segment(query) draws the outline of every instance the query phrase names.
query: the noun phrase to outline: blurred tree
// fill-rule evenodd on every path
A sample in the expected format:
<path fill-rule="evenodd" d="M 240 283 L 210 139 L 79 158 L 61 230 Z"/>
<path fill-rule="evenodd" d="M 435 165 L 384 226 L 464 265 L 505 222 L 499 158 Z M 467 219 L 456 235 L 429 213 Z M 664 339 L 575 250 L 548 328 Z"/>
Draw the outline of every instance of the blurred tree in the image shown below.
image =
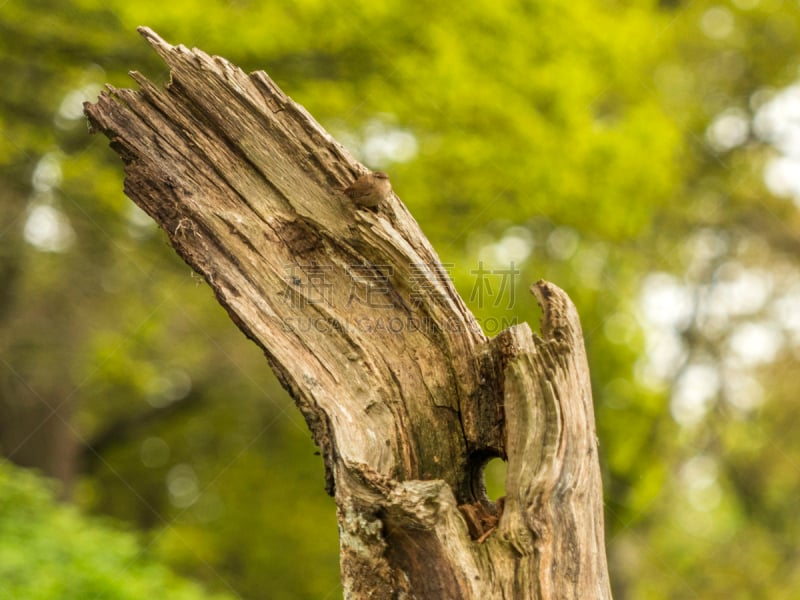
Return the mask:
<path fill-rule="evenodd" d="M 729 3 L 711 2 L 678 3 L 670 8 L 669 49 L 648 82 L 668 116 L 683 130 L 680 183 L 672 200 L 653 215 L 657 227 L 647 241 L 653 261 L 639 287 L 639 318 L 645 334 L 645 351 L 635 365 L 636 382 L 662 396 L 674 424 L 653 439 L 665 450 L 661 491 L 641 508 L 641 520 L 619 514 L 620 532 L 611 543 L 611 557 L 620 570 L 619 587 L 630 597 L 792 597 L 798 588 L 796 545 L 796 521 L 780 507 L 791 505 L 800 475 L 797 444 L 788 435 L 798 424 L 797 396 L 791 384 L 800 356 L 800 271 L 798 267 L 800 232 L 797 167 L 787 176 L 790 139 L 799 139 L 792 121 L 791 86 L 797 79 L 800 46 L 797 35 L 800 17 L 794 5 L 772 0 L 735 0 Z M 608 386 L 609 407 L 620 408 L 612 381 Z"/>
<path fill-rule="evenodd" d="M 200 46 L 250 69 L 263 68 L 370 166 L 384 168 L 450 269 L 460 291 L 490 334 L 512 319 L 536 320 L 526 284 L 543 276 L 569 291 L 581 312 L 590 357 L 606 478 L 607 528 L 616 598 L 791 596 L 797 585 L 793 492 L 799 478 L 800 450 L 789 433 L 797 426 L 797 397 L 791 385 L 800 352 L 797 183 L 796 152 L 787 131 L 800 52 L 800 11 L 782 0 L 574 2 L 567 6 L 550 0 L 442 3 L 364 0 L 347 3 L 164 2 L 13 0 L 0 6 L 0 130 L 0 278 L 0 443 L 5 456 L 76 482 L 75 501 L 146 525 L 166 558 L 203 578 L 210 563 L 245 597 L 320 598 L 335 592 L 337 570 L 332 505 L 322 494 L 322 471 L 298 417 L 246 342 L 120 192 L 121 170 L 113 154 L 85 134 L 79 106 L 106 81 L 127 86 L 126 69 L 157 69 L 133 28 L 146 23 L 172 42 Z M 274 515 L 274 505 L 299 498 L 308 506 L 307 519 L 299 524 Z M 512 271 L 516 287 L 500 287 Z M 306 535 L 316 523 L 322 540 Z"/>

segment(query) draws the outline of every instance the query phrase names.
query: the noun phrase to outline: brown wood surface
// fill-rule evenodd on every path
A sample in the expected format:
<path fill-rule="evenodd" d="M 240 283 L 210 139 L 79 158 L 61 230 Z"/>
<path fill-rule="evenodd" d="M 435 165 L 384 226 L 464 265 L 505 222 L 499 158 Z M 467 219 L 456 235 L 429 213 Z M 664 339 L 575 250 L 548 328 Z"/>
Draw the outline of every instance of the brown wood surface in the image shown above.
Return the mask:
<path fill-rule="evenodd" d="M 523 323 L 488 340 L 461 299 L 418 225 L 395 193 L 352 193 L 352 184 L 369 172 L 262 72 L 246 74 L 222 58 L 166 43 L 147 27 L 139 30 L 169 66 L 172 80 L 162 89 L 134 72 L 140 91 L 110 88 L 85 109 L 93 130 L 104 133 L 125 163 L 125 193 L 159 223 L 184 261 L 202 274 L 239 328 L 265 351 L 270 364 L 301 410 L 325 459 L 327 488 L 336 498 L 339 519 L 342 577 L 346 598 L 475 598 L 565 599 L 610 598 L 604 546 L 601 485 L 589 377 L 578 314 L 563 290 L 540 281 L 532 289 L 544 311 L 541 340 Z M 485 496 L 481 468 L 491 456 L 508 459 L 507 493 L 502 511 Z"/>

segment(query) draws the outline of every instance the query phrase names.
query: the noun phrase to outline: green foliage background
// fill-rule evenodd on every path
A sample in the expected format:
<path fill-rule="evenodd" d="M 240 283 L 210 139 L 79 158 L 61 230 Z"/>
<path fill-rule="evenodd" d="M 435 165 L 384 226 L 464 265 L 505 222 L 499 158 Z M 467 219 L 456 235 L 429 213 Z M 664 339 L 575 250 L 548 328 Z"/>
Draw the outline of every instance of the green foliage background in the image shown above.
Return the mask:
<path fill-rule="evenodd" d="M 9 458 L 62 479 L 62 495 L 84 512 L 109 515 L 141 530 L 147 553 L 211 589 L 251 598 L 333 598 L 339 596 L 334 505 L 322 490 L 322 466 L 299 414 L 268 372 L 263 356 L 240 335 L 203 286 L 122 193 L 122 166 L 103 138 L 87 134 L 79 103 L 96 98 L 103 83 L 131 88 L 130 68 L 163 82 L 169 75 L 134 29 L 144 23 L 168 40 L 224 56 L 246 70 L 263 69 L 369 166 L 389 171 L 394 186 L 429 236 L 470 307 L 493 335 L 502 321 L 539 319 L 527 284 L 543 277 L 566 289 L 580 309 L 590 358 L 605 481 L 607 540 L 615 598 L 791 598 L 800 585 L 795 503 L 800 486 L 799 408 L 795 381 L 800 353 L 800 222 L 797 204 L 766 189 L 763 173 L 781 152 L 779 138 L 756 126 L 765 107 L 798 79 L 800 8 L 791 1 L 510 0 L 446 2 L 381 0 L 268 2 L 244 1 L 0 0 L 0 407 L 0 451 Z M 39 519 L 84 518 L 42 500 L 29 503 L 35 518 L 4 511 L 0 523 L 34 531 Z M 137 564 L 130 538 L 107 532 L 80 542 L 91 556 L 118 547 Z M 478 269 L 500 274 L 512 264 L 520 271 L 512 291 L 475 286 Z M 123 566 L 118 591 L 101 597 L 135 597 L 137 568 Z M 771 331 L 779 342 L 747 359 L 747 347 Z M 35 546 L 2 536 L 0 557 L 17 547 L 25 558 Z M 3 471 L 5 480 L 38 489 L 29 477 Z M 39 535 L 36 544 L 61 545 L 60 537 Z M 53 572 L 68 577 L 69 561 Z M 27 586 L 40 576 L 27 569 Z"/>
<path fill-rule="evenodd" d="M 63 600 L 168 598 L 178 600 L 198 600 L 202 599 L 229 600 L 235 596 L 226 594 L 205 595 L 198 586 L 177 578 L 161 565 L 157 564 L 132 534 L 97 519 L 88 520 L 73 507 L 56 505 L 52 490 L 33 474 L 14 467 L 3 461 L 0 466 L 0 567 L 0 597 L 11 599 L 59 599 Z"/>

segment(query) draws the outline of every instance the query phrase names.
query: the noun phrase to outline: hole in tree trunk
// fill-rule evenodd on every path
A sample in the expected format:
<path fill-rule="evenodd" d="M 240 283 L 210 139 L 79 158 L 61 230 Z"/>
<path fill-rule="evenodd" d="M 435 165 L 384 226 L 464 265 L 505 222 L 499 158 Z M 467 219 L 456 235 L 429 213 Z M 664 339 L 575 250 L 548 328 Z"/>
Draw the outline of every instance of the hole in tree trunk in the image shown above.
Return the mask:
<path fill-rule="evenodd" d="M 498 457 L 489 460 L 485 465 L 483 471 L 483 478 L 487 496 L 492 502 L 496 502 L 497 499 L 505 495 L 505 488 L 507 465 L 506 461 Z"/>

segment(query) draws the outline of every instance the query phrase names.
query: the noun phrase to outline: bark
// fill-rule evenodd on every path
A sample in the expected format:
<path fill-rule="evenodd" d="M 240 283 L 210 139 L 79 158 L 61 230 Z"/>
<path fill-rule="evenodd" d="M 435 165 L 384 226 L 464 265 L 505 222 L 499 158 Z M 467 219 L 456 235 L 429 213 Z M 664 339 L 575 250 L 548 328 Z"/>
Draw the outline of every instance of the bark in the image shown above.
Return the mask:
<path fill-rule="evenodd" d="M 602 495 L 589 376 L 578 315 L 565 293 L 550 283 L 539 282 L 532 288 L 544 311 L 541 339 L 522 323 L 488 340 L 453 287 L 436 254 L 405 206 L 393 192 L 360 205 L 349 186 L 368 171 L 262 72 L 246 74 L 224 59 L 166 43 L 148 28 L 139 30 L 169 66 L 172 78 L 163 90 L 133 71 L 140 91 L 108 88 L 95 104 L 84 107 L 93 130 L 106 134 L 126 165 L 125 193 L 163 227 L 176 251 L 205 278 L 238 327 L 264 350 L 279 379 L 294 398 L 325 458 L 327 490 L 336 497 L 339 521 L 342 577 L 346 598 L 529 598 L 533 599 L 610 598 L 603 537 Z M 481 469 L 492 456 L 508 460 L 505 506 L 487 499 Z"/>

